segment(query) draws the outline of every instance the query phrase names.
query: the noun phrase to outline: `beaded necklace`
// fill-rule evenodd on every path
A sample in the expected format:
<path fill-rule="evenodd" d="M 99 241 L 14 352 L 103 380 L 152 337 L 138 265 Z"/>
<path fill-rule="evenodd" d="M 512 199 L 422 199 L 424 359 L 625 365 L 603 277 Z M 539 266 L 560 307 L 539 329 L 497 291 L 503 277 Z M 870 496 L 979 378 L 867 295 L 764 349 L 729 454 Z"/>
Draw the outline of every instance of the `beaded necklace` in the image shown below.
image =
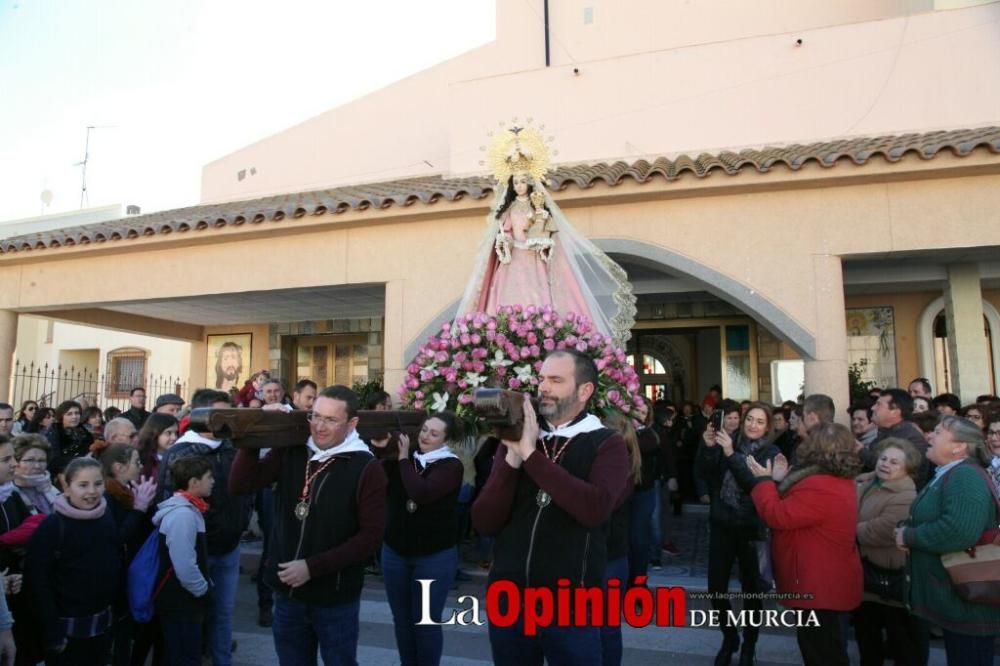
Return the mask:
<path fill-rule="evenodd" d="M 332 456 L 328 461 L 324 462 L 320 467 L 313 472 L 309 474 L 309 468 L 312 463 L 310 459 L 306 464 L 305 480 L 298 504 L 295 506 L 294 515 L 302 522 L 309 515 L 310 505 L 311 487 L 314 479 L 338 458 Z"/>

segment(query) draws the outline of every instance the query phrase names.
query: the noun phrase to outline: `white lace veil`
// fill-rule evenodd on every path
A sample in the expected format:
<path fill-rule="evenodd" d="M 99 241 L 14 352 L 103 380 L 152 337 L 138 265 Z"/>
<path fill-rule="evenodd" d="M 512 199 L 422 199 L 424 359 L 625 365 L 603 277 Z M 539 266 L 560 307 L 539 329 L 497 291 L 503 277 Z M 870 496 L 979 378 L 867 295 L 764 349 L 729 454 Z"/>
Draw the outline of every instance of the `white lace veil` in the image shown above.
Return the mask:
<path fill-rule="evenodd" d="M 554 238 L 557 251 L 564 255 L 579 286 L 596 328 L 602 333 L 611 337 L 617 346 L 623 347 L 630 336 L 636 312 L 634 295 L 624 269 L 573 227 L 544 186 L 535 181 L 533 187 L 544 194 L 546 204 L 558 231 Z M 487 230 L 476 257 L 473 274 L 458 307 L 456 317 L 475 310 L 481 298 L 482 290 L 490 288 L 484 283 L 489 268 L 494 260 L 494 244 L 499 228 L 496 212 L 504 200 L 507 184 L 499 188 L 487 221 Z"/>

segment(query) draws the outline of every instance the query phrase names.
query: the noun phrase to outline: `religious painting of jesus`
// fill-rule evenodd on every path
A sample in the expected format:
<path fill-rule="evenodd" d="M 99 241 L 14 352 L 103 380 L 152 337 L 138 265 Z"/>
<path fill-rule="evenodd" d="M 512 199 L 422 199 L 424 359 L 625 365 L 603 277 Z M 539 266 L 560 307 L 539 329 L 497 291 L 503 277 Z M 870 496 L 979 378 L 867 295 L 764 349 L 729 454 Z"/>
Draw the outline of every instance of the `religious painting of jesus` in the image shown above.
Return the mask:
<path fill-rule="evenodd" d="M 252 333 L 240 333 L 236 334 L 207 335 L 207 359 L 208 379 L 216 389 L 225 391 L 238 390 L 248 375 L 251 361 Z"/>

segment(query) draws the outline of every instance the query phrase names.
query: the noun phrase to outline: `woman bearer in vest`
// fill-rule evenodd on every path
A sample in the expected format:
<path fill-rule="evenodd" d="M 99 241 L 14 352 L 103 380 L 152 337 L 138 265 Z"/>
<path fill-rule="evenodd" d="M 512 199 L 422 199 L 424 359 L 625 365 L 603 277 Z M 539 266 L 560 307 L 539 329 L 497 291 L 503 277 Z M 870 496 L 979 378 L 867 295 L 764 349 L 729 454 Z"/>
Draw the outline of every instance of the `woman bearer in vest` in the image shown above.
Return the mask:
<path fill-rule="evenodd" d="M 439 664 L 442 654 L 443 636 L 441 626 L 417 626 L 421 613 L 421 588 L 417 580 L 431 579 L 429 593 L 431 617 L 440 622 L 444 605 L 458 566 L 457 537 L 457 500 L 463 476 L 463 464 L 447 443 L 460 441 L 461 433 L 460 422 L 453 412 L 439 412 L 424 419 L 418 439 L 418 448 L 411 453 L 409 439 L 401 434 L 397 458 L 383 461 L 388 481 L 386 530 L 382 554 L 382 566 L 385 586 L 394 622 L 396 639 L 402 666 L 426 666 Z"/>

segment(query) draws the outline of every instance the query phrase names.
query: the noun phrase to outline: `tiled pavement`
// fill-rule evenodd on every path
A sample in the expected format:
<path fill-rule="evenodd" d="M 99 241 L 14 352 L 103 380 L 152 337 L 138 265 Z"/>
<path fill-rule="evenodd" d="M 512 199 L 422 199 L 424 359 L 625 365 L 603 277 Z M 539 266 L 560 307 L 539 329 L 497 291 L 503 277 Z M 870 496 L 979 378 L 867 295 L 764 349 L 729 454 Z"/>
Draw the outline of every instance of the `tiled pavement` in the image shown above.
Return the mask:
<path fill-rule="evenodd" d="M 711 664 L 721 639 L 718 629 L 696 628 L 653 628 L 635 629 L 625 626 L 623 633 L 625 652 L 623 663 L 629 666 L 671 664 L 701 666 Z M 692 590 L 704 590 L 706 586 L 708 528 L 706 507 L 685 507 L 685 517 L 674 525 L 674 542 L 682 553 L 672 558 L 664 554 L 663 569 L 650 571 L 650 586 L 680 585 Z M 400 663 L 395 648 L 391 615 L 380 578 L 369 576 L 362 597 L 360 641 L 358 659 L 362 666 L 380 666 Z M 240 580 L 233 634 L 239 645 L 234 657 L 234 666 L 258 666 L 277 664 L 270 630 L 257 627 L 256 589 L 245 574 Z M 490 663 L 490 653 L 486 627 L 456 627 L 445 627 L 445 666 L 483 666 Z M 801 663 L 793 630 L 763 629 L 757 651 L 760 666 Z M 449 599 L 449 607 L 455 607 L 457 595 L 475 595 L 482 601 L 485 597 L 485 576 L 469 558 L 462 566 L 472 579 L 462 583 Z M 259 543 L 244 544 L 244 569 L 253 572 L 259 552 Z M 931 653 L 931 665 L 945 665 L 941 641 L 933 641 Z M 692 600 L 687 607 L 701 609 L 708 607 L 704 601 Z M 857 652 L 851 641 L 852 663 L 858 663 Z"/>

